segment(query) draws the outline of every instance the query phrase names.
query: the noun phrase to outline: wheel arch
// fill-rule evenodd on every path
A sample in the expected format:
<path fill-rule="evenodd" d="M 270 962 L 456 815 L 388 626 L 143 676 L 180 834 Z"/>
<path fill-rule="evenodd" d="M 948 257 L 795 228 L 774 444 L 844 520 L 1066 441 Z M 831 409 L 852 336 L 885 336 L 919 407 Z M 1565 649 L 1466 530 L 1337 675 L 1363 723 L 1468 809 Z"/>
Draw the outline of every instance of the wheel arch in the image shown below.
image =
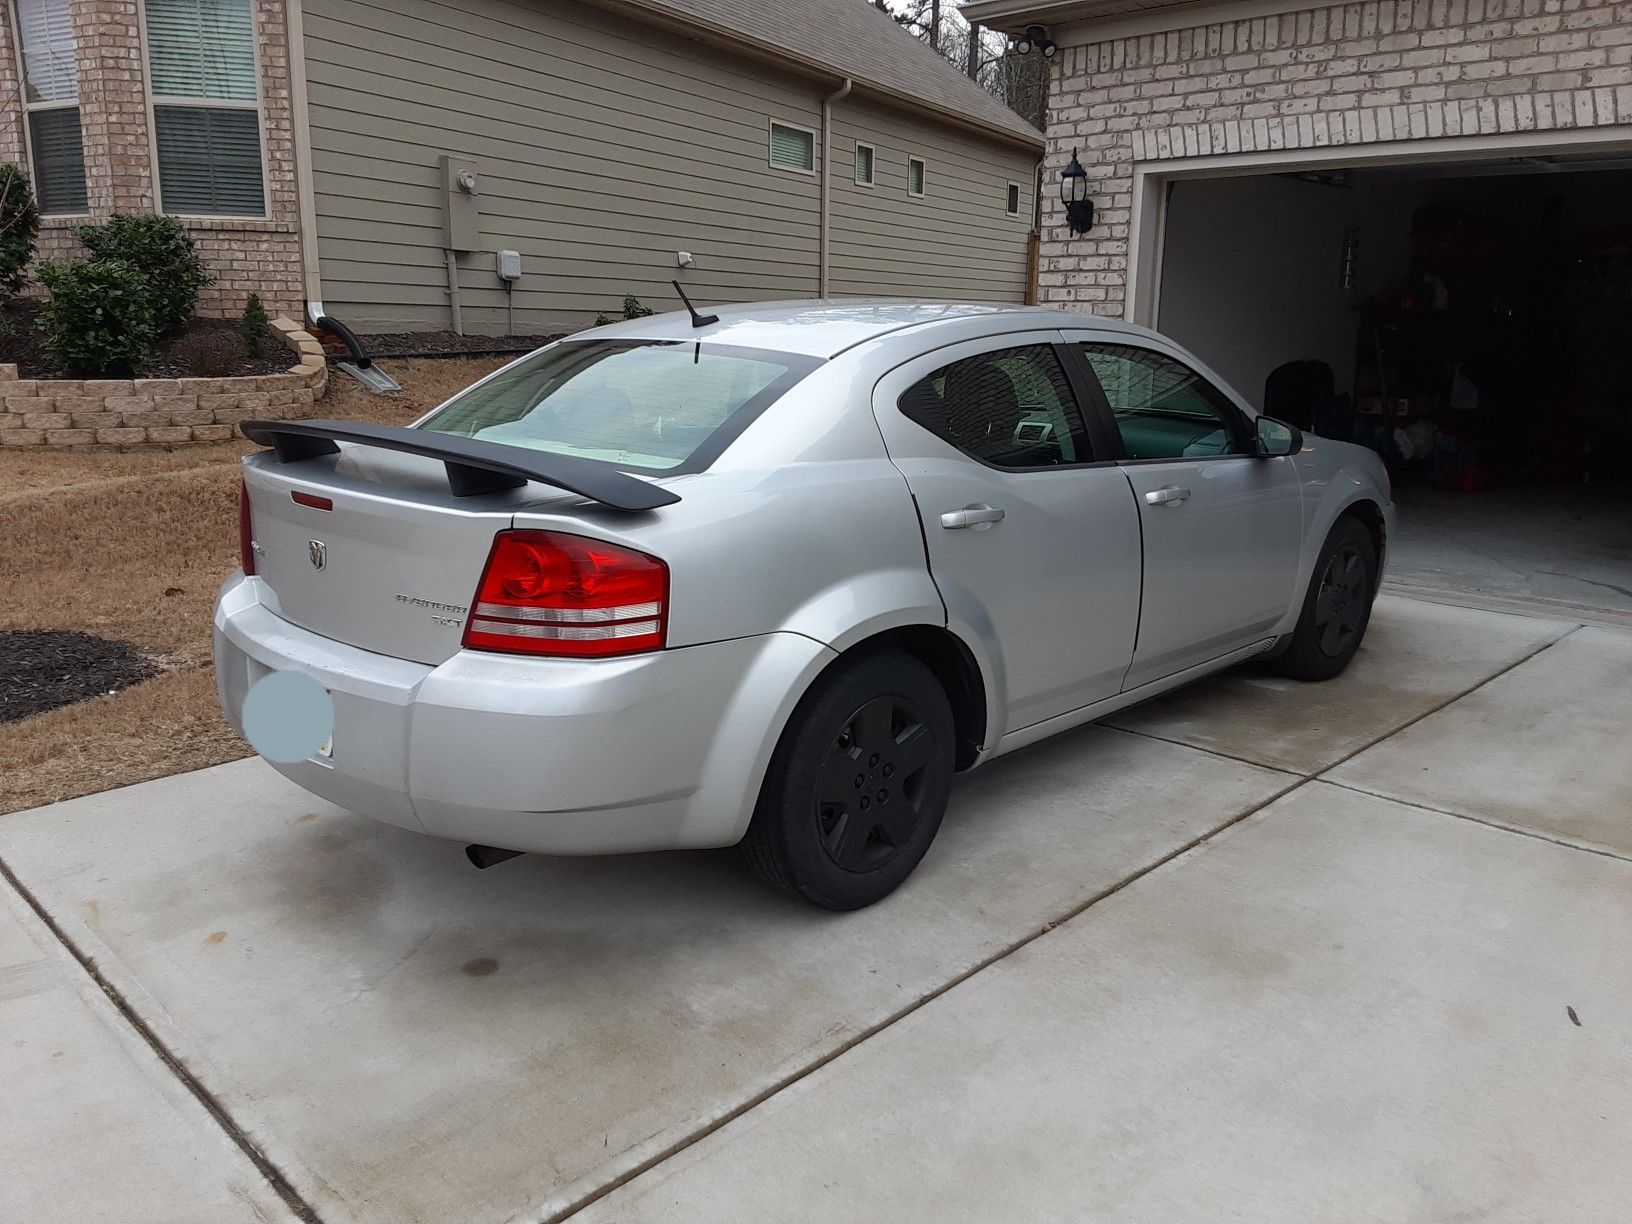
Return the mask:
<path fill-rule="evenodd" d="M 955 768 L 961 771 L 973 767 L 985 743 L 988 724 L 988 695 L 984 676 L 972 650 L 955 634 L 941 625 L 915 624 L 888 629 L 857 642 L 839 656 L 841 660 L 869 650 L 897 650 L 918 660 L 933 673 L 946 693 L 952 708 L 955 732 Z"/>
<path fill-rule="evenodd" d="M 1363 496 L 1346 504 L 1333 521 L 1333 525 L 1344 517 L 1355 519 L 1366 529 L 1372 540 L 1377 564 L 1374 579 L 1374 592 L 1381 585 L 1388 531 L 1387 518 L 1381 506 L 1369 497 Z"/>
<path fill-rule="evenodd" d="M 912 657 L 929 669 L 947 694 L 952 710 L 955 732 L 955 768 L 961 772 L 973 766 L 983 751 L 990 722 L 990 695 L 983 669 L 972 648 L 944 625 L 919 622 L 894 625 L 851 638 L 843 644 L 805 684 L 788 715 L 777 730 L 776 742 L 780 742 L 798 707 L 832 668 L 869 652 L 895 650 Z"/>

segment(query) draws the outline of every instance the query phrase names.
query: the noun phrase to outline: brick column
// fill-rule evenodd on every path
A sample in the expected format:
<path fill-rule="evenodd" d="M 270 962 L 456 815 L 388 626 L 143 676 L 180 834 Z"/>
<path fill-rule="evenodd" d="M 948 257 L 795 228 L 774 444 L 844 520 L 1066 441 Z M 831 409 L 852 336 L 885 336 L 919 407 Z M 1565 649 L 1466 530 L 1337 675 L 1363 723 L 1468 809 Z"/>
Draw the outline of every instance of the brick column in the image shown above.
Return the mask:
<path fill-rule="evenodd" d="M 0 7 L 0 163 L 25 163 L 23 132 L 22 88 L 17 69 L 18 56 L 8 7 Z"/>
<path fill-rule="evenodd" d="M 88 199 L 92 216 L 101 217 L 116 212 L 149 212 L 155 207 L 139 16 L 135 0 L 72 0 L 71 12 L 78 53 L 81 108 Z"/>

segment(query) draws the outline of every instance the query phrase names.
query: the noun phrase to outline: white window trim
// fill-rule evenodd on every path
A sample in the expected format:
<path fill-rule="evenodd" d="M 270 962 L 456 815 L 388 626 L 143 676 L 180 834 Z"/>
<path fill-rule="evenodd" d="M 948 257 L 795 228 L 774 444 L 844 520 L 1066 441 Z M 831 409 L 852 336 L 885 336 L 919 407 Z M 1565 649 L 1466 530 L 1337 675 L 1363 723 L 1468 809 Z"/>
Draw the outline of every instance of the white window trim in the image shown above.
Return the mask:
<path fill-rule="evenodd" d="M 767 165 L 774 170 L 815 177 L 823 152 L 820 147 L 819 134 L 815 129 L 792 123 L 781 119 L 767 118 Z M 775 161 L 772 152 L 774 137 L 774 130 L 778 127 L 807 134 L 811 139 L 812 165 L 809 169 L 784 165 Z"/>
<path fill-rule="evenodd" d="M 148 129 L 150 162 L 155 211 L 184 220 L 212 222 L 226 225 L 238 222 L 264 221 L 270 218 L 270 180 L 266 149 L 266 125 L 264 111 L 264 84 L 259 22 L 260 6 L 257 0 L 250 0 L 256 95 L 255 100 L 233 99 L 214 99 L 155 94 L 152 88 L 151 69 L 147 32 L 146 0 L 137 0 L 137 18 L 142 66 L 142 80 Z M 258 214 L 169 213 L 164 207 L 159 169 L 155 106 L 170 105 L 214 109 L 243 109 L 256 111 L 262 186 L 262 211 Z"/>
<path fill-rule="evenodd" d="M 925 199 L 927 194 L 927 180 L 928 163 L 927 159 L 921 156 L 909 154 L 907 165 L 906 187 L 908 197 L 912 199 Z M 915 162 L 922 168 L 922 189 L 916 192 L 912 190 L 912 166 Z"/>
<path fill-rule="evenodd" d="M 1024 193 L 1022 185 L 1013 181 L 1009 181 L 1006 186 L 1004 203 L 1006 216 L 1017 219 L 1022 216 L 1022 205 L 1024 201 Z M 1012 210 L 1008 208 L 1008 195 L 1012 189 L 1016 203 Z"/>
<path fill-rule="evenodd" d="M 857 156 L 859 160 L 859 150 L 864 148 L 868 150 L 870 155 L 869 164 L 870 178 L 864 181 L 855 176 L 856 168 L 853 162 L 853 180 L 855 186 L 873 190 L 876 186 L 878 163 L 877 147 L 867 142 L 856 142 Z"/>
<path fill-rule="evenodd" d="M 27 98 L 26 65 L 23 52 L 21 18 L 14 0 L 4 0 L 4 13 L 0 14 L 9 25 L 8 32 L 12 41 L 18 98 L 22 109 L 20 147 L 23 162 L 32 183 L 36 177 L 32 145 L 32 134 L 28 116 L 35 111 L 83 107 L 76 79 L 76 93 L 73 98 L 31 102 Z M 69 220 L 89 219 L 92 215 L 87 189 L 87 202 L 84 211 L 67 213 L 50 213 L 40 210 L 40 219 Z M 84 116 L 81 109 L 80 122 L 83 159 Z M 34 184 L 33 189 L 36 202 L 39 198 L 39 186 Z M 75 50 L 77 62 L 77 36 Z"/>

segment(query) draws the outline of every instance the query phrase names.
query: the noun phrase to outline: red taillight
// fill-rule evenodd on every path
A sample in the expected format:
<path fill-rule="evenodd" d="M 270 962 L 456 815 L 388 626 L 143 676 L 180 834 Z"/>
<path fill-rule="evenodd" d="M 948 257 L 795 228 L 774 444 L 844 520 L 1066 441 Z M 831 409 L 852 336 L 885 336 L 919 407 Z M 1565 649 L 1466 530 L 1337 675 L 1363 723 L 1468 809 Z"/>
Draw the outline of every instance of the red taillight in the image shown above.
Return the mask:
<path fill-rule="evenodd" d="M 298 490 L 291 490 L 291 498 L 296 504 L 324 511 L 333 511 L 332 499 Z"/>
<path fill-rule="evenodd" d="M 508 529 L 497 533 L 466 624 L 463 642 L 466 647 L 507 652 L 562 656 L 614 656 L 660 649 L 664 646 L 669 581 L 667 566 L 657 558 L 614 544 L 558 532 Z"/>
<path fill-rule="evenodd" d="M 257 571 L 250 503 L 246 482 L 241 479 L 238 520 L 241 568 L 246 575 L 255 575 Z"/>

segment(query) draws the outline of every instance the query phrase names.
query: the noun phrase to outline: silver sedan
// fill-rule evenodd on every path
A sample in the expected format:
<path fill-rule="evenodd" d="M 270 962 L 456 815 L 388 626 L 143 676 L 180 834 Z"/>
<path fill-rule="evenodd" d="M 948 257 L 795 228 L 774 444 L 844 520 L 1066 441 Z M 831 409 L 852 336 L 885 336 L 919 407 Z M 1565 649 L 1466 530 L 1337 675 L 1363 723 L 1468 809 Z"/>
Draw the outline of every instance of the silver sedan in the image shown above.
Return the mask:
<path fill-rule="evenodd" d="M 1264 418 L 1184 350 L 1151 331 L 1089 316 L 1027 308 L 861 301 L 780 303 L 652 317 L 571 336 L 506 366 L 406 429 L 335 421 L 248 422 L 244 432 L 271 448 L 245 458 L 241 572 L 228 579 L 215 610 L 216 673 L 222 707 L 240 731 L 246 691 L 269 672 L 305 672 L 332 695 L 334 736 L 308 758 L 274 763 L 292 781 L 344 807 L 414 830 L 465 842 L 479 866 L 515 851 L 576 855 L 741 845 L 768 882 L 824 908 L 853 909 L 889 894 L 924 857 L 942 819 L 955 773 L 1243 660 L 1260 657 L 1297 679 L 1328 679 L 1349 664 L 1365 631 L 1394 514 L 1387 477 L 1375 454 Z"/>

